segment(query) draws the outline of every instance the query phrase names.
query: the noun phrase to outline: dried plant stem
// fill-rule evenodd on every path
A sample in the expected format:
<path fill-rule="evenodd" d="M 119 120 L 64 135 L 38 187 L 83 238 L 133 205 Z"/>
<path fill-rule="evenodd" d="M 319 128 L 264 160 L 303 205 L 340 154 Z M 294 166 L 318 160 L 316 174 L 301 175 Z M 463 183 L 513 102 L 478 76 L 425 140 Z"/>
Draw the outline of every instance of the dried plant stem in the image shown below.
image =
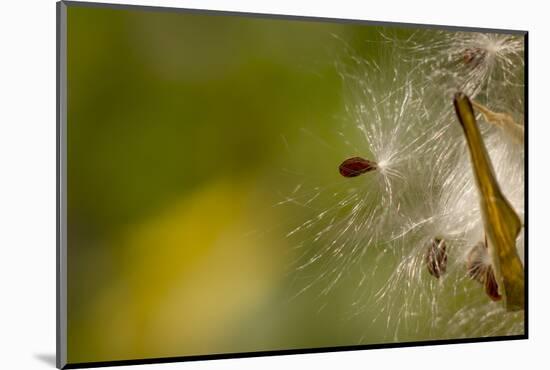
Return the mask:
<path fill-rule="evenodd" d="M 517 143 L 522 144 L 524 143 L 524 126 L 515 122 L 515 121 L 509 114 L 493 112 L 482 104 L 472 101 L 472 105 L 483 114 L 484 117 L 487 122 L 501 128 L 509 134 Z"/>

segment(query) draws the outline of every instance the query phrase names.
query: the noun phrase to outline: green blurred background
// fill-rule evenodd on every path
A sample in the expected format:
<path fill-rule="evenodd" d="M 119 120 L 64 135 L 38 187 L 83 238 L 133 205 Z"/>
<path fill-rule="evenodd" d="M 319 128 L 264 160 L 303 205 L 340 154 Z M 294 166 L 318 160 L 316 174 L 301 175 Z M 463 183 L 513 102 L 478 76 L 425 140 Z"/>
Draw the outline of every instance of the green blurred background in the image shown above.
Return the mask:
<path fill-rule="evenodd" d="M 306 207 L 275 207 L 299 184 L 312 190 L 325 184 L 348 185 L 337 173 L 338 163 L 352 154 L 338 133 L 345 124 L 343 89 L 335 62 L 349 56 L 345 48 L 353 49 L 359 58 L 374 58 L 384 51 L 375 42 L 382 28 L 365 25 L 138 10 L 68 7 L 68 356 L 69 362 L 80 362 L 349 345 L 387 341 L 387 320 L 372 321 L 377 307 L 362 307 L 360 316 L 351 307 L 357 296 L 357 278 L 353 269 L 332 293 L 324 296 L 316 287 L 297 294 L 323 272 L 324 264 L 312 267 L 306 276 L 296 277 L 295 264 L 312 239 L 302 234 L 304 244 L 285 235 L 316 212 Z"/>

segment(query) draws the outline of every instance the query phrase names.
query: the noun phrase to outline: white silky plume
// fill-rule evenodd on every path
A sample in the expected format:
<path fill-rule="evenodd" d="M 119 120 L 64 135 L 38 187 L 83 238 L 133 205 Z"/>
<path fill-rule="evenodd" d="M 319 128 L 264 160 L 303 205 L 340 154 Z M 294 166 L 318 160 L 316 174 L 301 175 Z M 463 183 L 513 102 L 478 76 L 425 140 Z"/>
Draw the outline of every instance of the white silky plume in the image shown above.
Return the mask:
<path fill-rule="evenodd" d="M 412 53 L 412 58 L 416 66 L 424 75 L 424 85 L 437 85 L 436 91 L 448 90 L 452 93 L 460 90 L 472 99 L 501 99 L 506 97 L 510 88 L 523 88 L 524 80 L 524 45 L 522 36 L 506 34 L 470 32 L 428 31 L 420 31 L 406 40 L 401 40 L 402 47 Z M 519 94 L 516 98 L 522 99 L 523 94 Z"/>

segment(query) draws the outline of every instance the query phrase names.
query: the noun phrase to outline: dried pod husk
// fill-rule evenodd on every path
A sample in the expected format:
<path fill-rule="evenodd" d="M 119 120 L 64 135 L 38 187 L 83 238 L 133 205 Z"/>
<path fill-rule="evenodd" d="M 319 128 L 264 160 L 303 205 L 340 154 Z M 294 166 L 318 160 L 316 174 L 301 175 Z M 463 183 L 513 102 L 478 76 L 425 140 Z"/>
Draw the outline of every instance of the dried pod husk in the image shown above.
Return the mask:
<path fill-rule="evenodd" d="M 457 92 L 454 98 L 455 109 L 466 138 L 480 202 L 480 207 L 484 228 L 489 242 L 487 246 L 491 251 L 491 265 L 500 290 L 506 298 L 506 309 L 510 311 L 523 310 L 525 306 L 525 287 L 524 268 L 516 247 L 516 242 L 522 226 L 520 218 L 514 208 L 501 190 L 494 171 L 493 166 L 477 124 L 471 101 L 464 93 Z"/>
<path fill-rule="evenodd" d="M 447 262 L 446 244 L 444 239 L 439 238 L 435 238 L 429 242 L 425 257 L 425 262 L 429 273 L 434 277 L 439 278 L 446 272 Z"/>
<path fill-rule="evenodd" d="M 477 102 L 472 101 L 472 105 L 480 112 L 481 112 L 484 118 L 487 122 L 500 128 L 505 132 L 518 144 L 522 145 L 524 142 L 524 128 L 523 124 L 517 123 L 511 115 L 506 113 L 502 113 L 494 112 L 485 106 Z"/>
<path fill-rule="evenodd" d="M 369 172 L 377 169 L 377 164 L 376 162 L 359 157 L 353 157 L 346 160 L 340 164 L 339 169 L 340 174 L 345 177 L 355 177 L 367 172 Z"/>

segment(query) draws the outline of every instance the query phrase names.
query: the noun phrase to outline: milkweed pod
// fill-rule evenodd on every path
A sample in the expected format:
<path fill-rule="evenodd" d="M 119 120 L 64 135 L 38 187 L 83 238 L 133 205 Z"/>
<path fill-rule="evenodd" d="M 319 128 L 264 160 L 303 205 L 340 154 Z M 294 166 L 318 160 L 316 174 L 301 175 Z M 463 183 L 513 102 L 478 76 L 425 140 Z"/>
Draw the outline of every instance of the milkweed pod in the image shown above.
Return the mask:
<path fill-rule="evenodd" d="M 468 146 L 473 170 L 479 194 L 480 206 L 484 227 L 487 237 L 487 246 L 496 283 L 500 292 L 505 296 L 506 308 L 510 311 L 524 309 L 525 303 L 524 269 L 516 249 L 516 240 L 521 228 L 520 219 L 510 203 L 502 193 L 494 172 L 493 167 L 477 124 L 470 99 L 460 92 L 455 94 L 454 105 L 459 121 L 463 128 Z"/>

